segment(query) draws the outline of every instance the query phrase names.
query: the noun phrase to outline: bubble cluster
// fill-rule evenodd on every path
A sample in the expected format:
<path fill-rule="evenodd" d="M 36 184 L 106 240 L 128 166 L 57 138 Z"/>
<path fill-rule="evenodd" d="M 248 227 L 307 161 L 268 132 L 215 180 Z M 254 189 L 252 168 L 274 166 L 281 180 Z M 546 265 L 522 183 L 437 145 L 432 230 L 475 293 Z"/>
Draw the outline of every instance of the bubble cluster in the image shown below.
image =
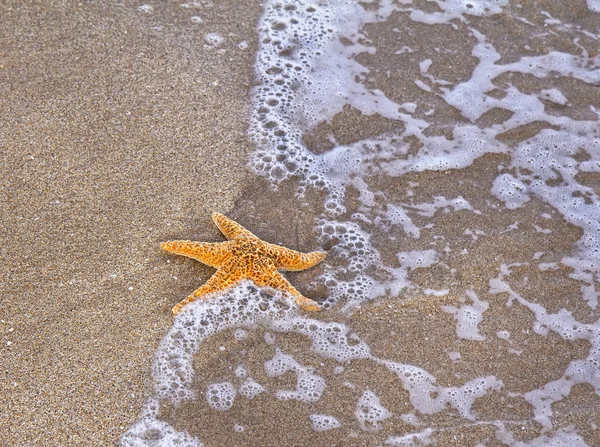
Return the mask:
<path fill-rule="evenodd" d="M 312 427 L 314 431 L 326 431 L 341 427 L 339 420 L 332 416 L 321 414 L 311 414 L 309 417 L 312 423 Z"/>
<path fill-rule="evenodd" d="M 238 365 L 235 370 L 235 375 L 240 378 L 246 378 L 248 373 L 246 369 L 243 365 Z"/>
<path fill-rule="evenodd" d="M 264 14 L 259 25 L 260 47 L 255 67 L 260 85 L 254 90 L 254 104 L 250 129 L 250 135 L 259 148 L 252 156 L 250 163 L 254 170 L 277 183 L 295 174 L 306 174 L 315 162 L 314 158 L 301 142 L 301 132 L 291 123 L 290 116 L 295 113 L 297 91 L 301 87 L 310 82 L 308 73 L 315 61 L 322 53 L 329 40 L 336 35 L 331 9 L 315 2 L 299 1 L 290 2 L 266 1 Z"/>
<path fill-rule="evenodd" d="M 367 299 L 374 298 L 377 291 L 373 288 L 375 281 L 365 273 L 367 268 L 380 263 L 380 256 L 370 242 L 370 236 L 358 224 L 351 222 L 338 222 L 321 218 L 316 227 L 319 243 L 324 246 L 333 245 L 328 254 L 329 265 L 340 264 L 334 269 L 328 268 L 323 277 L 324 284 L 328 287 L 329 292 L 326 304 L 330 306 L 343 298 L 348 304 L 361 302 Z"/>
<path fill-rule="evenodd" d="M 257 396 L 257 395 L 262 393 L 266 391 L 264 387 L 251 378 L 247 378 L 238 388 L 238 393 L 250 400 Z"/>
<path fill-rule="evenodd" d="M 467 382 L 461 387 L 446 387 L 437 385 L 435 377 L 423 369 L 412 365 L 408 365 L 386 360 L 377 360 L 377 362 L 387 367 L 390 371 L 394 372 L 403 383 L 404 387 L 409 393 L 411 402 L 415 409 L 425 414 L 433 414 L 442 411 L 449 406 L 456 409 L 463 418 L 473 419 L 471 408 L 474 400 L 486 394 L 491 390 L 497 390 L 503 388 L 503 382 L 494 376 L 481 377 Z"/>
<path fill-rule="evenodd" d="M 510 174 L 502 174 L 496 178 L 491 191 L 497 198 L 505 203 L 506 208 L 511 209 L 515 209 L 520 207 L 530 200 L 529 196 L 527 193 L 527 186 L 521 181 Z"/>
<path fill-rule="evenodd" d="M 414 8 L 406 8 L 411 11 L 410 19 L 431 25 L 435 24 L 450 23 L 451 20 L 456 19 L 463 21 L 467 21 L 465 15 L 481 17 L 500 13 L 503 7 L 508 5 L 508 0 L 440 0 L 435 2 L 441 11 L 429 12 Z"/>
<path fill-rule="evenodd" d="M 220 383 L 216 383 L 208 385 L 206 392 L 206 398 L 209 405 L 217 411 L 226 411 L 230 409 L 233 404 L 236 394 L 236 390 L 232 383 L 228 382 L 224 382 Z"/>
<path fill-rule="evenodd" d="M 438 260 L 438 253 L 434 250 L 418 250 L 420 251 L 400 252 L 397 256 L 399 261 L 402 266 L 410 270 L 418 268 L 428 267 L 439 261 Z"/>
<path fill-rule="evenodd" d="M 273 358 L 265 362 L 265 371 L 268 376 L 274 377 L 279 376 L 289 371 L 294 371 L 297 375 L 297 384 L 295 390 L 278 390 L 275 395 L 279 400 L 296 400 L 313 403 L 319 400 L 326 386 L 326 384 L 323 378 L 315 374 L 309 369 L 300 364 L 292 357 L 283 353 L 277 348 Z"/>
<path fill-rule="evenodd" d="M 192 357 L 204 339 L 227 328 L 249 326 L 270 318 L 281 317 L 292 314 L 295 308 L 290 298 L 276 291 L 272 296 L 263 293 L 250 282 L 242 282 L 239 286 L 231 289 L 213 300 L 186 306 L 165 338 L 161 341 L 153 368 L 153 372 L 157 385 L 158 397 L 167 398 L 177 401 L 194 397 L 191 389 L 192 367 Z"/>
<path fill-rule="evenodd" d="M 223 43 L 224 42 L 224 38 L 220 35 L 217 33 L 209 33 L 204 36 L 205 47 L 208 48 L 213 48 L 217 47 Z"/>
<path fill-rule="evenodd" d="M 379 397 L 373 392 L 367 389 L 358 400 L 356 407 L 355 415 L 362 429 L 368 431 L 375 432 L 381 430 L 382 426 L 381 423 L 392 415 L 381 403 Z"/>
<path fill-rule="evenodd" d="M 155 446 L 168 447 L 203 447 L 203 444 L 197 438 L 192 436 L 185 432 L 179 432 L 166 422 L 160 420 L 156 417 L 160 403 L 154 397 L 147 401 L 137 422 L 127 430 L 120 440 L 119 445 L 123 447 L 151 447 Z"/>
<path fill-rule="evenodd" d="M 387 438 L 384 444 L 387 445 L 399 447 L 418 447 L 433 444 L 435 445 L 435 441 L 431 437 L 434 432 L 433 428 L 428 428 L 420 432 L 415 433 L 411 433 L 401 436 L 391 436 Z"/>
<path fill-rule="evenodd" d="M 184 439 L 191 446 L 201 446 L 200 441 L 185 434 L 176 432 L 173 428 L 157 419 L 158 406 L 155 402 L 165 399 L 175 404 L 195 397 L 191 386 L 193 375 L 193 357 L 200 347 L 201 343 L 208 337 L 230 328 L 254 327 L 257 323 L 289 318 L 297 311 L 292 298 L 279 292 L 264 293 L 251 282 L 243 281 L 238 285 L 208 301 L 199 300 L 189 304 L 178 314 L 169 332 L 162 340 L 157 350 L 153 370 L 155 389 L 153 395 L 144 406 L 142 417 L 122 436 L 121 444 L 128 446 L 141 446 L 154 445 L 146 441 L 151 437 Z M 216 409 L 228 409 L 233 402 L 236 391 L 231 383 L 212 384 L 207 391 L 208 402 Z M 240 393 L 246 397 L 255 395 L 262 391 L 247 379 L 240 387 Z M 166 443 L 160 445 L 170 445 Z"/>
<path fill-rule="evenodd" d="M 276 330 L 283 332 L 294 332 L 305 336 L 312 340 L 312 344 L 311 349 L 317 353 L 325 357 L 334 359 L 339 362 L 346 362 L 352 360 L 370 358 L 370 349 L 366 343 L 357 335 L 351 332 L 349 328 L 344 324 L 333 322 L 327 323 L 316 320 L 296 317 L 284 320 L 277 320 L 273 325 Z"/>

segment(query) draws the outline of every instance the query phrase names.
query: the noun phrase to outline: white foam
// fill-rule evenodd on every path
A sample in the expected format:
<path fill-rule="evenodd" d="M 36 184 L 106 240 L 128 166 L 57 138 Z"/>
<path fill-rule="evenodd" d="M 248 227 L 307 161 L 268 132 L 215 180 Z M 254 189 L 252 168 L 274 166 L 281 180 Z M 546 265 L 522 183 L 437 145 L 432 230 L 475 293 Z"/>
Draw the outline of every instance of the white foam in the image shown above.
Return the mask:
<path fill-rule="evenodd" d="M 313 430 L 318 432 L 323 431 L 327 431 L 341 427 L 339 420 L 334 417 L 329 415 L 319 414 L 311 414 L 309 417 L 312 423 Z"/>
<path fill-rule="evenodd" d="M 297 384 L 295 390 L 278 390 L 275 395 L 279 400 L 296 400 L 313 403 L 319 400 L 326 386 L 326 384 L 323 378 L 315 374 L 309 369 L 298 363 L 292 356 L 285 354 L 276 348 L 276 352 L 273 358 L 265 362 L 265 372 L 268 376 L 273 377 L 279 376 L 289 371 L 294 371 L 297 375 Z"/>
<path fill-rule="evenodd" d="M 440 307 L 444 311 L 453 314 L 457 322 L 456 333 L 459 338 L 470 340 L 481 341 L 486 340 L 485 336 L 479 333 L 478 325 L 483 321 L 483 313 L 487 310 L 489 306 L 488 302 L 479 299 L 473 290 L 467 290 L 466 294 L 473 303 L 457 307 L 448 305 Z"/>
<path fill-rule="evenodd" d="M 209 301 L 196 301 L 187 305 L 177 316 L 172 328 L 159 345 L 154 366 L 154 392 L 144 406 L 141 418 L 122 436 L 121 445 L 152 446 L 151 439 L 183 439 L 191 445 L 201 445 L 200 440 L 178 432 L 158 418 L 158 402 L 165 399 L 177 405 L 181 402 L 195 398 L 191 385 L 193 377 L 193 357 L 204 339 L 231 327 L 253 328 L 258 324 L 265 325 L 275 332 L 293 332 L 307 337 L 312 340 L 311 350 L 316 354 L 341 362 L 362 359 L 386 366 L 397 375 L 410 394 L 411 402 L 417 410 L 427 414 L 443 411 L 449 405 L 455 407 L 463 417 L 470 417 L 470 407 L 474 399 L 502 386 L 502 382 L 491 376 L 473 380 L 460 387 L 445 387 L 436 385 L 434 377 L 423 369 L 413 365 L 402 364 L 372 355 L 367 344 L 342 323 L 326 322 L 297 316 L 295 305 L 290 298 L 277 292 L 269 299 L 265 299 L 266 294 L 249 282 L 242 283 Z M 265 372 L 270 376 L 277 376 L 293 370 L 297 376 L 297 385 L 295 390 L 276 390 L 275 397 L 282 400 L 291 399 L 312 403 L 318 401 L 326 387 L 326 381 L 313 370 L 300 364 L 291 356 L 277 348 L 274 357 L 265 363 Z M 357 403 L 357 417 L 364 428 L 376 430 L 390 414 L 382 408 L 375 393 L 366 391 Z M 207 389 L 206 396 L 210 405 L 217 410 L 226 411 L 232 406 L 236 395 L 236 389 L 230 381 L 211 384 Z M 267 391 L 249 377 L 238 387 L 237 392 L 248 399 Z"/>
<path fill-rule="evenodd" d="M 454 362 L 455 362 L 461 359 L 462 357 L 460 353 L 455 351 L 450 351 L 452 352 L 448 352 L 448 357 Z"/>
<path fill-rule="evenodd" d="M 388 204 L 387 207 L 387 211 L 385 215 L 386 220 L 392 225 L 401 225 L 405 233 L 413 238 L 417 239 L 420 238 L 420 229 L 415 225 L 402 206 L 398 205 Z"/>
<path fill-rule="evenodd" d="M 137 8 L 138 10 L 139 11 L 147 14 L 151 14 L 153 12 L 154 8 L 153 6 L 148 4 L 143 4 L 145 5 L 142 5 Z"/>
<path fill-rule="evenodd" d="M 554 103 L 560 105 L 567 105 L 568 101 L 562 93 L 561 91 L 556 88 L 552 88 L 550 89 L 542 89 L 540 92 L 540 98 Z"/>
<path fill-rule="evenodd" d="M 497 337 L 501 339 L 508 340 L 510 337 L 510 332 L 506 330 L 501 330 L 496 333 Z"/>
<path fill-rule="evenodd" d="M 153 447 L 157 446 L 164 447 L 204 447 L 204 444 L 196 437 L 191 436 L 186 432 L 179 432 L 167 423 L 158 419 L 157 414 L 159 406 L 159 401 L 154 398 L 150 398 L 145 404 L 138 420 L 127 431 L 120 439 L 119 445 L 123 447 Z"/>
<path fill-rule="evenodd" d="M 257 395 L 262 393 L 266 391 L 264 387 L 258 383 L 253 379 L 249 377 L 238 387 L 238 393 L 250 400 L 257 396 Z"/>
<path fill-rule="evenodd" d="M 449 405 L 457 409 L 463 418 L 473 419 L 471 407 L 475 399 L 481 397 L 492 390 L 497 390 L 503 387 L 503 382 L 493 376 L 484 377 L 472 380 L 461 387 L 448 387 L 438 386 L 434 377 L 423 369 L 418 367 L 385 360 L 377 360 L 397 375 L 410 395 L 411 402 L 415 409 L 425 414 L 433 414 L 441 411 Z"/>
<path fill-rule="evenodd" d="M 208 385 L 206 392 L 206 398 L 209 405 L 217 411 L 226 411 L 230 409 L 235 399 L 236 393 L 234 385 L 229 382 L 223 382 L 221 383 L 216 383 Z"/>
<path fill-rule="evenodd" d="M 600 13 L 600 0 L 586 0 L 587 6 L 589 10 L 596 13 Z"/>
<path fill-rule="evenodd" d="M 491 191 L 497 198 L 505 203 L 506 208 L 511 209 L 516 209 L 522 206 L 531 199 L 527 193 L 527 186 L 521 181 L 510 174 L 503 174 L 496 177 Z"/>
<path fill-rule="evenodd" d="M 400 436 L 394 436 L 388 437 L 384 443 L 386 445 L 396 446 L 401 447 L 410 447 L 423 446 L 433 444 L 436 442 L 430 437 L 433 433 L 433 429 L 428 428 L 420 432 L 412 433 Z"/>
<path fill-rule="evenodd" d="M 582 437 L 579 435 L 574 427 L 571 426 L 566 428 L 562 428 L 551 434 L 544 434 L 528 442 L 524 441 L 517 441 L 512 433 L 507 432 L 505 428 L 500 427 L 496 434 L 497 439 L 513 447 L 589 447 Z"/>
<path fill-rule="evenodd" d="M 418 9 L 406 8 L 411 11 L 410 18 L 415 21 L 431 25 L 436 24 L 451 23 L 451 20 L 456 19 L 466 22 L 465 15 L 479 16 L 479 17 L 496 14 L 501 12 L 503 7 L 508 5 L 508 0 L 440 0 L 435 2 L 442 11 L 440 12 L 426 12 Z"/>
<path fill-rule="evenodd" d="M 392 414 L 382 405 L 378 396 L 370 390 L 365 390 L 357 402 L 355 414 L 360 425 L 363 430 L 374 432 L 381 430 L 382 426 L 381 422 L 389 418 Z"/>
<path fill-rule="evenodd" d="M 234 336 L 237 341 L 241 341 L 247 338 L 248 334 L 246 330 L 238 328 L 238 329 L 235 330 L 234 335 Z"/>
<path fill-rule="evenodd" d="M 438 253 L 434 250 L 420 250 L 418 251 L 402 252 L 397 255 L 402 267 L 411 270 L 418 268 L 428 267 L 432 265 L 438 261 Z"/>
<path fill-rule="evenodd" d="M 224 41 L 225 40 L 220 34 L 216 33 L 209 33 L 205 35 L 204 39 L 206 48 L 212 48 L 220 46 Z"/>
<path fill-rule="evenodd" d="M 600 374 L 598 373 L 600 364 L 600 320 L 590 324 L 581 323 L 575 319 L 570 311 L 563 309 L 556 313 L 550 313 L 541 305 L 527 300 L 519 294 L 515 292 L 505 279 L 511 274 L 511 268 L 520 266 L 520 264 L 513 264 L 509 265 L 501 264 L 499 276 L 489 281 L 490 287 L 489 294 L 505 293 L 509 294 L 509 303 L 516 301 L 530 310 L 535 315 L 534 331 L 541 335 L 546 335 L 551 330 L 567 340 L 586 339 L 591 345 L 588 355 L 584 360 L 572 360 L 563 376 L 538 388 L 523 394 L 523 397 L 534 407 L 535 420 L 549 430 L 552 426 L 551 416 L 552 412 L 551 405 L 568 396 L 573 385 L 580 383 L 589 383 L 595 388 L 596 393 L 600 393 Z"/>
<path fill-rule="evenodd" d="M 246 368 L 242 365 L 238 365 L 235 370 L 235 375 L 240 378 L 246 378 L 248 373 L 247 372 Z"/>

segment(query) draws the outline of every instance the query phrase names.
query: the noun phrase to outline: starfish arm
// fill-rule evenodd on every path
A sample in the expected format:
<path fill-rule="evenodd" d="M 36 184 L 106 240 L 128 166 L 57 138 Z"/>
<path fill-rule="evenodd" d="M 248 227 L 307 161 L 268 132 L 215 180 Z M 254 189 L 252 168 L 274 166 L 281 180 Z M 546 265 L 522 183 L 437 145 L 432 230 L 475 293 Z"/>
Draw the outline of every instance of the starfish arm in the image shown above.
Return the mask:
<path fill-rule="evenodd" d="M 272 258 L 277 269 L 289 271 L 301 271 L 312 267 L 321 262 L 326 256 L 326 252 L 317 251 L 309 253 L 303 253 L 273 244 L 265 243 L 267 248 L 268 256 Z"/>
<path fill-rule="evenodd" d="M 262 286 L 267 286 L 285 292 L 287 292 L 293 295 L 296 303 L 299 307 L 306 311 L 318 311 L 322 310 L 321 306 L 316 303 L 316 302 L 305 297 L 282 276 L 273 265 L 272 269 L 264 269 L 263 273 L 260 277 L 254 277 L 252 278 L 257 285 Z M 263 274 L 268 273 L 268 275 Z"/>
<path fill-rule="evenodd" d="M 190 303 L 199 299 L 203 300 L 207 298 L 209 294 L 225 290 L 226 289 L 241 279 L 237 274 L 228 269 L 218 269 L 201 287 L 196 290 L 189 296 L 172 308 L 173 314 L 177 314 L 185 305 Z"/>
<path fill-rule="evenodd" d="M 219 268 L 230 256 L 230 242 L 213 243 L 209 243 L 177 240 L 179 241 L 171 241 L 162 243 L 161 248 L 169 252 L 189 257 L 215 268 Z"/>
<path fill-rule="evenodd" d="M 228 239 L 233 239 L 241 236 L 246 237 L 256 237 L 255 235 L 236 222 L 217 212 L 212 212 L 212 218 L 214 223 L 226 237 Z"/>

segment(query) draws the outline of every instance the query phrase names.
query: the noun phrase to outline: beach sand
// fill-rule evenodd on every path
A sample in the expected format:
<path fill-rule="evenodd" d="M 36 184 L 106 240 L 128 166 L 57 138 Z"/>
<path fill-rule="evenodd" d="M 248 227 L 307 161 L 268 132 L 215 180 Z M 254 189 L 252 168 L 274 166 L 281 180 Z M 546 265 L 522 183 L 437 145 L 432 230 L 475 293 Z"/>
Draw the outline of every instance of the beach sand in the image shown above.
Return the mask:
<path fill-rule="evenodd" d="M 434 376 L 439 384 L 458 387 L 477 377 L 496 376 L 506 387 L 475 400 L 472 410 L 478 422 L 463 419 L 455 409 L 432 415 L 417 413 L 421 424 L 434 427 L 439 445 L 450 446 L 503 445 L 495 439 L 496 421 L 517 433 L 516 441 L 528 442 L 543 434 L 543 425 L 533 420 L 532 406 L 522 397 L 510 397 L 506 390 L 524 393 L 560 378 L 573 359 L 585 359 L 591 347 L 586 340 L 566 341 L 554 332 L 544 336 L 533 332 L 534 314 L 516 301 L 509 306 L 508 293 L 490 294 L 488 278 L 498 277 L 498 265 L 516 263 L 511 278 L 515 292 L 530 297 L 553 313 L 567 306 L 579 321 L 591 323 L 599 319 L 598 310 L 592 311 L 579 296 L 580 283 L 569 277 L 570 269 L 562 268 L 547 273 L 529 266 L 537 251 L 545 253 L 541 261 L 557 264 L 579 238 L 582 230 L 565 222 L 550 206 L 536 200 L 517 210 L 505 209 L 489 193 L 499 165 L 508 158 L 490 153 L 463 170 L 432 172 L 405 176 L 389 187 L 401 191 L 413 190 L 416 202 L 431 202 L 437 191 L 444 190 L 449 197 L 463 196 L 481 215 L 469 210 L 436 214 L 434 231 L 422 231 L 420 239 L 380 240 L 376 243 L 387 263 L 393 264 L 398 242 L 404 251 L 452 247 L 452 252 L 444 257 L 444 264 L 433 268 L 416 268 L 410 272 L 411 281 L 427 290 L 449 289 L 449 294 L 439 297 L 406 291 L 400 300 L 392 297 L 364 305 L 351 316 L 337 308 L 310 317 L 323 321 L 341 321 L 370 346 L 373 355 L 400 363 L 419 365 Z M 232 328 L 204 341 L 194 361 L 194 391 L 199 398 L 176 408 L 164 401 L 159 415 L 180 431 L 185 430 L 211 445 L 365 446 L 382 445 L 391 434 L 418 432 L 410 422 L 394 417 L 384 422 L 382 430 L 360 430 L 355 419 L 356 402 L 366 388 L 380 397 L 382 405 L 395 415 L 414 412 L 409 396 L 393 372 L 369 360 L 346 361 L 343 372 L 336 371 L 337 362 L 311 352 L 311 340 L 297 334 L 275 333 L 259 326 L 240 341 Z M 265 198 L 244 194 L 232 214 L 263 238 L 306 251 L 316 248 L 294 230 L 287 231 L 281 215 L 294 216 L 298 211 L 293 202 L 284 200 L 291 192 L 284 187 L 268 196 L 280 205 L 274 213 Z M 589 385 L 575 385 L 569 398 L 553 406 L 555 429 L 575 426 L 588 445 L 599 445 L 600 399 Z M 276 378 L 266 374 L 264 365 L 280 350 L 325 379 L 327 387 L 317 403 L 273 399 L 276 391 L 296 389 L 296 374 L 290 371 Z M 463 290 L 471 289 L 489 305 L 478 328 L 486 343 L 456 338 L 456 317 L 442 306 L 464 306 Z M 238 396 L 229 411 L 215 411 L 204 397 L 209 384 L 228 382 L 239 388 L 247 375 L 267 389 L 251 400 Z M 301 292 L 316 299 L 325 298 L 323 291 L 311 286 L 322 265 L 308 271 L 287 274 Z M 337 430 L 313 431 L 310 414 L 323 414 L 335 417 L 343 426 Z M 320 197 L 304 198 L 303 216 L 315 218 Z M 243 365 L 247 374 L 241 377 L 235 374 L 235 365 Z M 251 191 L 260 191 L 261 181 L 251 180 Z M 502 330 L 510 333 L 509 341 L 495 335 Z M 522 231 L 505 231 L 517 221 Z M 480 233 L 465 234 L 467 227 Z M 452 358 L 451 353 L 461 353 L 458 360 Z M 326 262 L 336 264 L 336 259 L 329 257 Z M 551 232 L 534 231 L 535 226 Z M 269 220 L 269 229 L 260 221 Z M 539 217 L 547 212 L 552 218 Z"/>
<path fill-rule="evenodd" d="M 211 211 L 224 212 L 267 241 L 306 251 L 319 248 L 312 225 L 322 210 L 322 193 L 311 191 L 297 202 L 294 183 L 284 184 L 276 191 L 248 171 L 247 160 L 252 147 L 247 134 L 260 2 L 228 1 L 196 12 L 165 1 L 149 11 L 138 2 L 110 5 L 15 1 L 3 5 L 0 26 L 0 155 L 1 242 L 0 325 L 1 358 L 0 445 L 115 445 L 120 435 L 134 422 L 149 391 L 151 366 L 158 343 L 172 325 L 171 307 L 206 280 L 214 270 L 186 258 L 170 256 L 160 250 L 160 242 L 173 239 L 220 241 L 224 239 L 210 220 Z M 385 263 L 394 264 L 399 244 L 404 251 L 455 247 L 444 267 L 411 270 L 409 279 L 425 289 L 449 289 L 447 296 L 406 295 L 404 300 L 385 298 L 363 306 L 349 318 L 337 308 L 317 315 L 322 321 L 344 321 L 383 358 L 422 366 L 446 386 L 459 386 L 476 377 L 495 374 L 511 390 L 524 392 L 561 376 L 572 359 L 587 357 L 589 342 L 566 341 L 554 333 L 544 336 L 531 333 L 533 314 L 517 303 L 508 307 L 506 294 L 487 294 L 489 278 L 497 276 L 499 263 L 530 262 L 537 251 L 547 252 L 540 262 L 559 263 L 583 234 L 549 206 L 534 199 L 521 209 L 507 210 L 490 192 L 499 165 L 508 162 L 506 155 L 488 154 L 464 170 L 410 174 L 375 188 L 382 191 L 412 191 L 414 200 L 428 202 L 442 189 L 447 197 L 463 196 L 482 215 L 466 210 L 436 216 L 435 232 L 424 231 L 420 239 L 375 240 Z M 267 392 L 251 400 L 237 399 L 229 412 L 215 412 L 203 398 L 177 408 L 164 403 L 160 415 L 176 428 L 200 437 L 207 446 L 309 445 L 346 446 L 378 445 L 391 433 L 415 430 L 400 418 L 389 419 L 380 433 L 359 430 L 353 416 L 357 399 L 366 387 L 376 392 L 385 407 L 398 415 L 412 411 L 407 392 L 386 368 L 357 360 L 334 374 L 335 363 L 311 353 L 308 340 L 293 334 L 277 334 L 276 345 L 301 363 L 319 370 L 329 386 L 319 403 L 280 402 Z M 257 328 L 239 342 L 229 330 L 208 339 L 196 357 L 194 387 L 201 397 L 209 383 L 237 380 L 231 366 L 242 363 L 268 391 L 294 387 L 295 376 L 267 377 L 262 364 L 274 355 L 275 346 L 264 342 L 265 328 Z M 404 63 L 384 42 L 394 25 L 412 29 L 410 46 L 433 46 L 452 37 L 437 34 L 398 15 L 393 22 L 368 29 L 379 49 L 375 56 L 365 55 L 362 64 L 379 68 L 372 81 L 396 102 L 425 102 L 422 89 L 382 78 L 387 65 Z M 569 277 L 570 270 L 562 266 L 551 275 L 526 266 L 513 268 L 519 293 L 541 297 L 545 308 L 554 312 L 567 306 L 579 321 L 593 322 L 600 316 L 580 299 L 580 283 Z M 380 117 L 364 117 L 348 108 L 329 123 L 317 127 L 304 141 L 316 152 L 328 151 L 331 133 L 340 144 L 402 128 Z M 569 397 L 553 407 L 555 428 L 574 426 L 589 445 L 600 445 L 600 399 L 588 386 L 577 385 Z M 479 419 L 505 422 L 510 429 L 519 426 L 521 441 L 541 435 L 541 424 L 532 421 L 532 405 L 499 391 L 476 400 L 473 411 Z M 438 445 L 471 445 L 490 438 L 487 446 L 499 445 L 492 424 L 466 424 L 455 410 L 435 415 L 418 415 L 424 424 L 438 427 Z M 441 306 L 461 306 L 459 292 L 471 288 L 490 305 L 478 330 L 487 337 L 485 346 L 457 338 L 455 317 Z M 321 269 L 287 275 L 306 296 L 324 300 L 327 291 L 311 284 Z M 446 71 L 434 75 L 455 82 L 466 78 L 476 64 L 467 53 L 459 63 L 446 62 Z M 463 117 L 439 102 L 431 131 L 443 134 Z M 341 431 L 312 432 L 309 414 L 332 414 L 344 425 Z M 562 87 L 569 100 L 582 102 L 572 113 L 587 114 L 591 92 L 580 84 Z M 533 124 L 504 137 L 518 142 L 540 130 Z M 204 38 L 216 32 L 225 40 L 216 46 Z M 535 86 L 536 79 L 514 79 L 523 88 Z M 488 33 L 501 46 L 501 27 Z M 501 329 L 510 331 L 510 341 L 495 336 Z M 505 231 L 516 222 L 528 231 Z M 504 117 L 491 114 L 484 119 L 501 122 Z M 461 352 L 459 362 L 448 353 Z M 486 234 L 465 233 L 466 227 Z M 515 27 L 514 40 L 523 38 Z M 429 43 L 419 33 L 433 37 Z"/>
<path fill-rule="evenodd" d="M 244 185 L 247 174 L 249 96 L 256 46 L 256 26 L 261 10 L 261 2 L 234 2 L 202 10 L 203 20 L 211 26 L 192 22 L 193 12 L 174 3 L 158 5 L 150 15 L 137 9 L 141 3 L 106 4 L 39 1 L 26 3 L 16 1 L 2 3 L 0 27 L 0 204 L 0 320 L 0 365 L 0 446 L 112 445 L 136 419 L 147 391 L 154 351 L 172 322 L 171 307 L 199 284 L 197 265 L 169 256 L 159 248 L 160 242 L 172 239 L 214 240 L 219 234 L 209 219 L 211 211 L 229 212 Z M 220 34 L 226 40 L 217 47 L 210 47 L 203 39 L 208 32 Z M 203 282 L 212 270 L 200 267 Z"/>

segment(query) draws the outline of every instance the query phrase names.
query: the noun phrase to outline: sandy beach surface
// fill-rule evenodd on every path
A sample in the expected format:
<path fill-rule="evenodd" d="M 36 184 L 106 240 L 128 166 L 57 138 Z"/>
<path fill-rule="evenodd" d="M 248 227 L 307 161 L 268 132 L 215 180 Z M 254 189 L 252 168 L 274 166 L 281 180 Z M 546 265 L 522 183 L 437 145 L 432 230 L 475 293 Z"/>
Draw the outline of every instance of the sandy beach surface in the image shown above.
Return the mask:
<path fill-rule="evenodd" d="M 7 1 L 0 6 L 0 347 L 0 446 L 112 446 L 137 419 L 152 386 L 151 369 L 157 347 L 173 323 L 171 307 L 210 277 L 214 270 L 191 260 L 162 253 L 159 243 L 174 239 L 221 241 L 223 237 L 209 219 L 212 211 L 224 212 L 265 240 L 299 250 L 332 249 L 338 241 L 321 239 L 313 227 L 323 210 L 324 191 L 310 189 L 298 200 L 296 182 L 284 182 L 276 189 L 248 169 L 248 156 L 256 148 L 247 135 L 262 2 L 229 0 L 225 2 L 117 2 Z M 310 351 L 310 340 L 295 333 L 276 333 L 259 325 L 241 337 L 231 328 L 208 338 L 194 358 L 194 391 L 202 397 L 211 384 L 227 381 L 239 386 L 246 375 L 233 373 L 239 364 L 267 391 L 251 399 L 237 398 L 229 411 L 216 411 L 204 397 L 177 406 L 162 401 L 159 418 L 213 446 L 370 446 L 390 444 L 391 434 L 416 432 L 418 427 L 434 427 L 437 446 L 502 446 L 496 431 L 502 424 L 524 445 L 547 432 L 522 394 L 562 377 L 571 362 L 590 355 L 591 342 L 533 330 L 537 316 L 507 292 L 490 292 L 490 278 L 510 276 L 512 291 L 556 314 L 566 307 L 579 323 L 594 324 L 600 312 L 581 299 L 582 284 L 560 260 L 573 252 L 584 231 L 563 218 L 554 207 L 534 196 L 523 206 L 509 209 L 491 193 L 499 172 L 513 172 L 509 154 L 488 152 L 463 169 L 414 172 L 392 178 L 370 177 L 368 186 L 402 203 L 434 203 L 442 190 L 445 197 L 462 197 L 471 207 L 457 211 L 442 207 L 430 215 L 411 215 L 422 237 L 374 233 L 373 240 L 385 265 L 398 265 L 398 245 L 404 252 L 437 249 L 444 261 L 427 268 L 409 268 L 411 290 L 401 299 L 391 295 L 360 305 L 350 314 L 338 306 L 315 317 L 324 322 L 343 321 L 380 358 L 424 368 L 446 387 L 458 387 L 475 378 L 492 375 L 501 384 L 475 400 L 467 417 L 455 408 L 429 414 L 415 412 L 408 392 L 388 368 L 365 359 L 341 364 Z M 468 122 L 459 112 L 411 81 L 404 83 L 393 67 L 406 66 L 405 77 L 419 76 L 419 65 L 393 41 L 399 27 L 407 32 L 401 44 L 423 53 L 435 53 L 440 45 L 457 51 L 440 52 L 429 74 L 452 83 L 467 82 L 479 60 L 469 52 L 477 40 L 466 26 L 430 28 L 399 13 L 387 21 L 366 26 L 375 51 L 356 58 L 372 71 L 367 82 L 398 103 L 419 103 L 416 117 L 433 120 L 429 135 L 451 136 L 453 126 Z M 316 155 L 369 137 L 405 130 L 403 124 L 377 114 L 366 116 L 350 106 L 304 135 L 304 142 Z M 600 445 L 600 397 L 588 382 L 573 385 L 568 396 L 552 405 L 552 435 L 576 432 L 589 446 Z M 295 388 L 295 374 L 269 375 L 263 367 L 280 349 L 328 383 L 321 399 L 311 403 L 273 398 L 277 390 Z M 548 102 L 546 112 L 580 120 L 596 118 L 598 86 L 564 77 L 556 83 L 569 101 L 570 109 Z M 512 46 L 529 38 L 524 24 L 507 13 L 485 32 L 508 64 L 521 56 Z M 366 427 L 356 422 L 356 403 L 367 389 L 376 394 L 393 417 Z M 465 305 L 465 289 L 479 297 L 471 302 L 485 318 L 475 326 L 482 339 L 457 336 L 458 309 Z M 305 296 L 323 301 L 329 292 L 317 279 L 325 270 L 325 266 L 287 275 Z M 497 140 L 514 146 L 554 125 L 533 121 L 498 135 Z M 551 15 L 593 28 L 583 1 L 566 8 L 542 2 Z M 539 78 L 506 72 L 497 83 L 536 93 L 545 87 Z M 532 51 L 575 51 L 585 38 L 574 44 L 552 34 L 543 45 L 532 39 Z M 316 414 L 334 415 L 341 424 L 340 430 L 313 431 L 310 416 Z M 502 124 L 511 117 L 498 108 L 475 120 L 480 129 Z M 348 188 L 346 219 L 362 212 L 359 188 Z M 581 182 L 600 195 L 598 174 L 582 175 Z M 417 141 L 410 140 L 409 156 L 421 150 Z M 499 265 L 510 265 L 510 275 L 500 276 Z M 347 260 L 331 255 L 330 266 Z M 532 23 L 540 18 L 523 12 Z M 473 17 L 473 27 L 486 19 Z"/>
<path fill-rule="evenodd" d="M 210 32 L 219 33 L 227 39 L 218 50 L 206 43 L 204 25 L 190 21 L 193 12 L 174 3 L 163 4 L 152 15 L 138 9 L 139 3 L 14 2 L 2 3 L 0 26 L 0 144 L 1 260 L 0 305 L 1 361 L 0 444 L 9 446 L 114 445 L 118 437 L 136 418 L 144 398 L 156 345 L 172 322 L 171 306 L 198 283 L 197 269 L 170 259 L 159 247 L 160 242 L 171 239 L 214 239 L 219 234 L 209 221 L 212 210 L 229 211 L 244 185 L 249 144 L 247 139 L 248 91 L 252 82 L 256 23 L 262 8 L 259 2 L 232 2 L 203 11 L 203 19 L 211 24 Z M 206 267 L 203 280 L 211 273 Z"/>

